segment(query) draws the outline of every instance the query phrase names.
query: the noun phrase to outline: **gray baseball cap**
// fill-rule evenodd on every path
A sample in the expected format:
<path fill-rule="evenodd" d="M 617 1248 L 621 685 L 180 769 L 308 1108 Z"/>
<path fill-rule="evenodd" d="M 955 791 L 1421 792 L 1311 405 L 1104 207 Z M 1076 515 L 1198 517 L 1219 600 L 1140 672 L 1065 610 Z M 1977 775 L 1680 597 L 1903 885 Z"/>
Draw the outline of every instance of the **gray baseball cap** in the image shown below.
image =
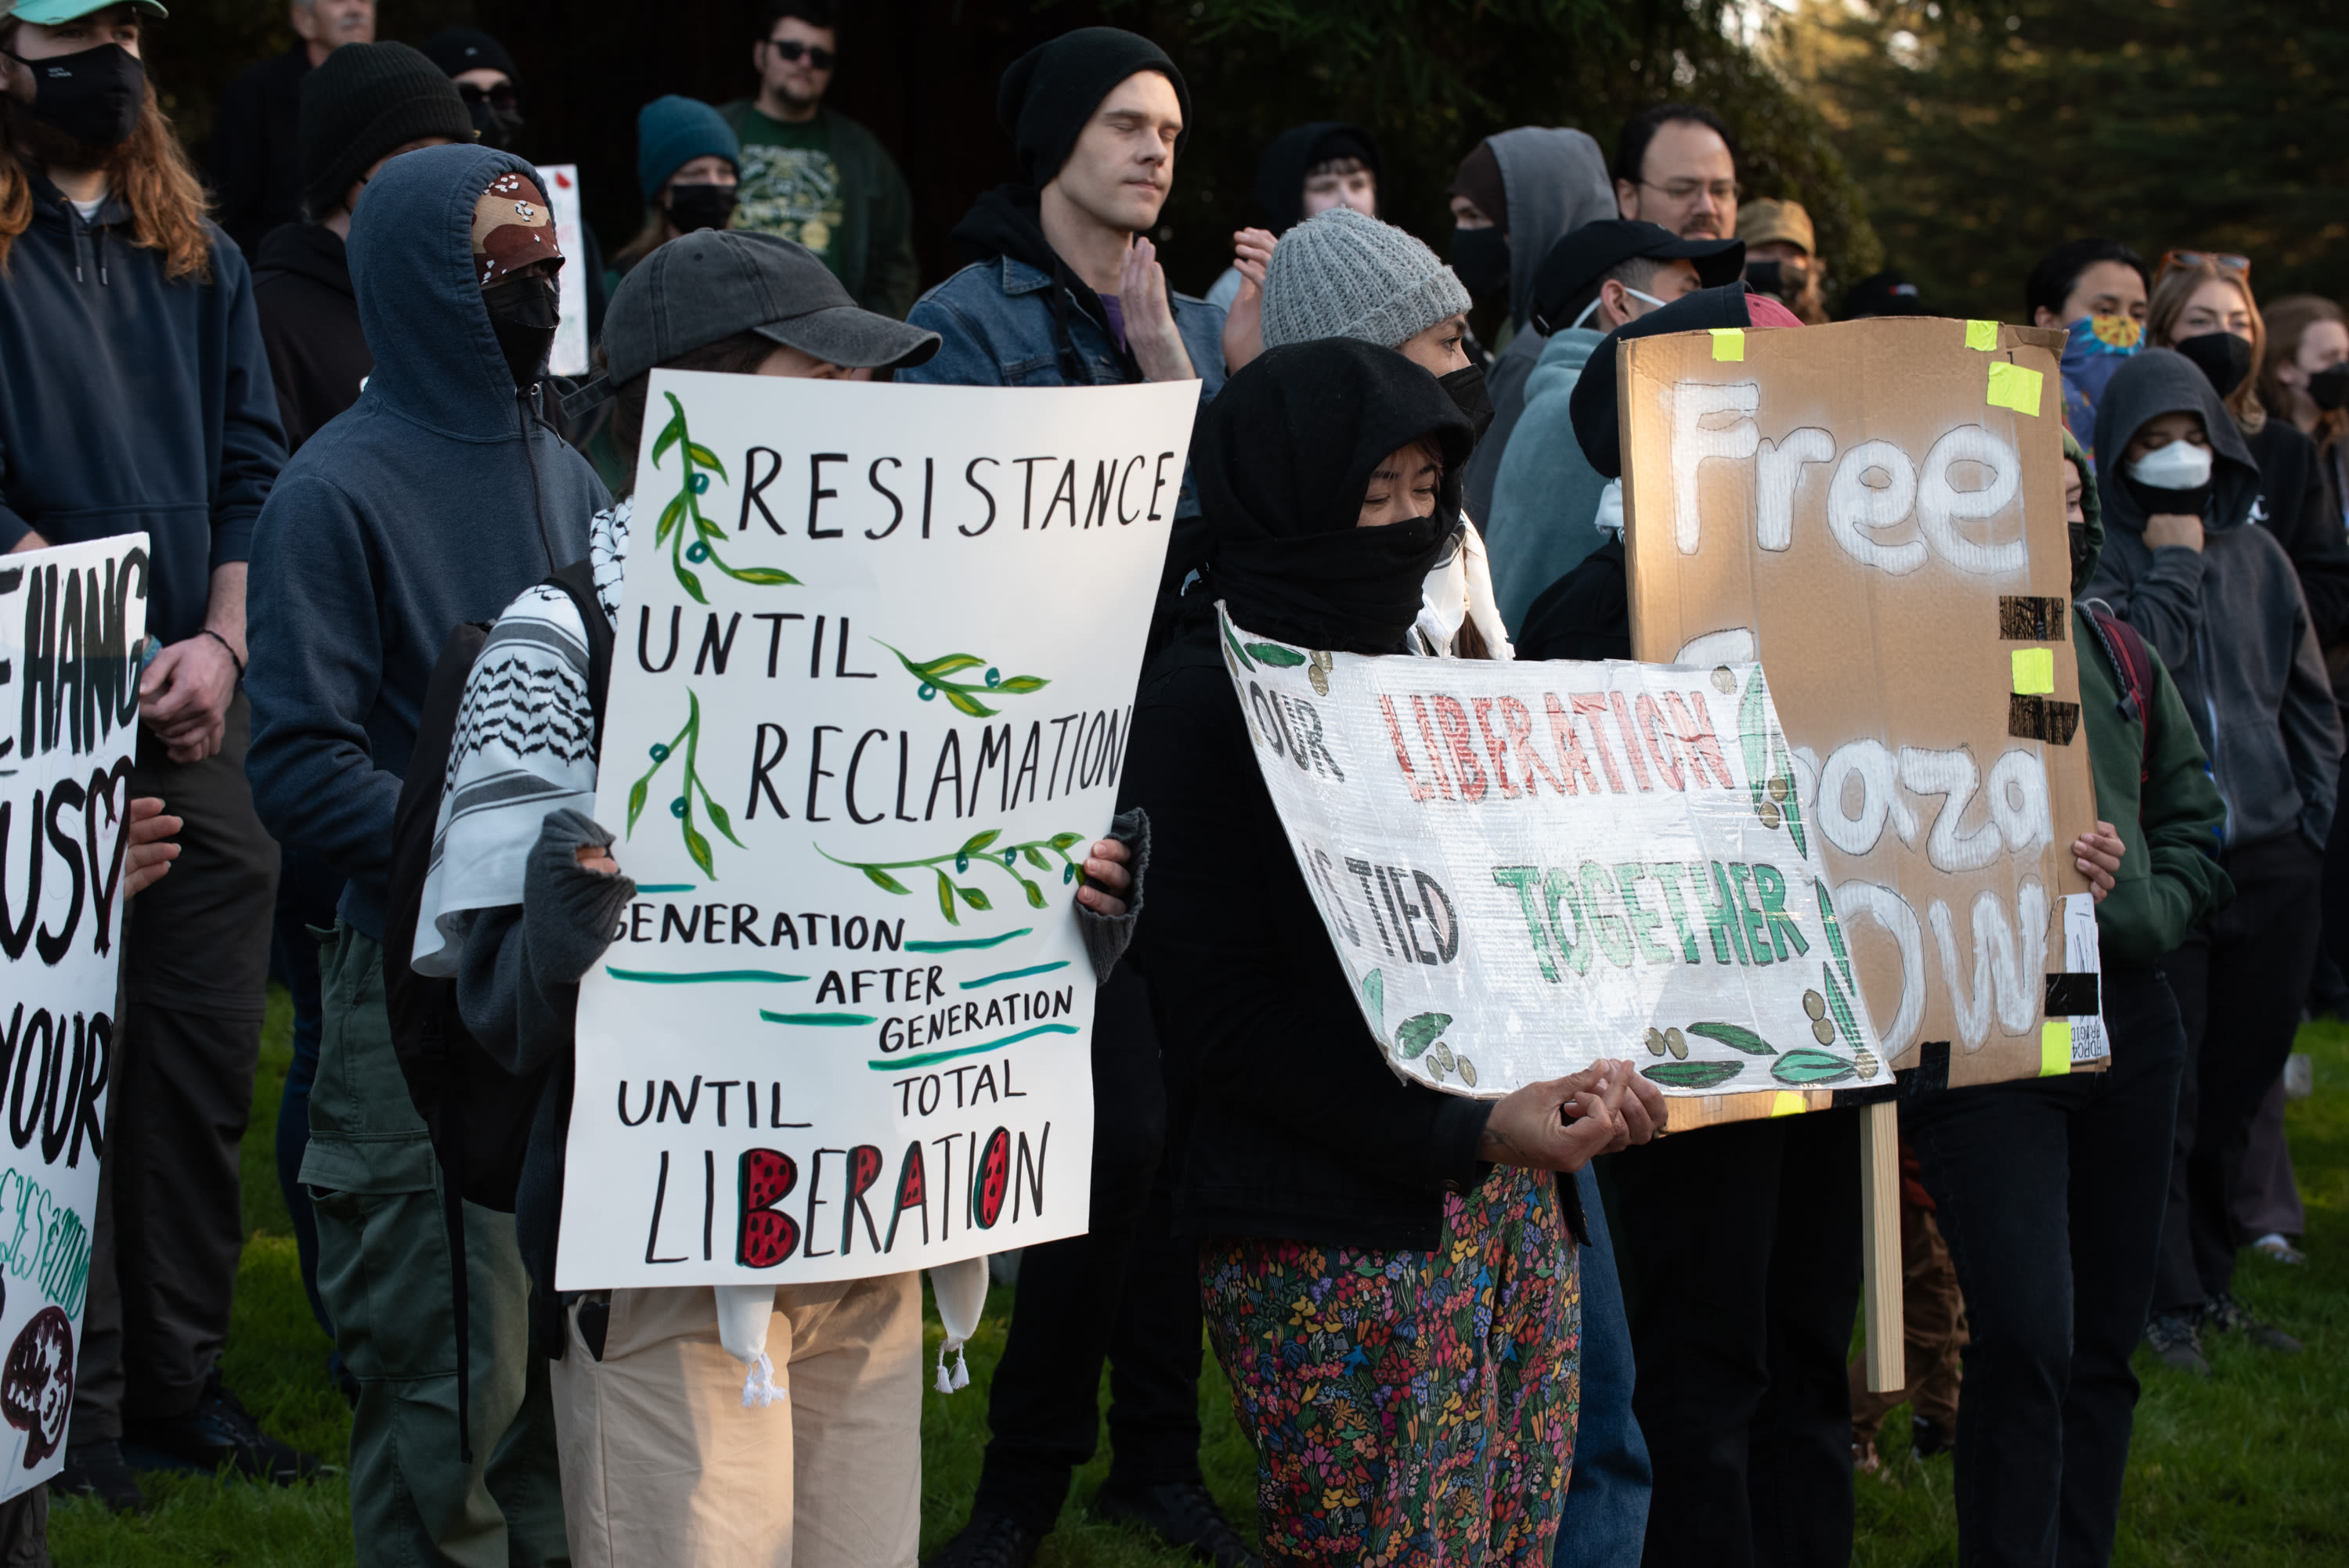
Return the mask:
<path fill-rule="evenodd" d="M 805 247 L 769 233 L 707 229 L 686 234 L 657 248 L 622 280 L 610 300 L 602 339 L 613 384 L 626 381 L 684 354 L 746 330 L 845 368 L 892 368 L 920 364 L 937 352 L 939 335 L 862 308 L 818 257 Z"/>

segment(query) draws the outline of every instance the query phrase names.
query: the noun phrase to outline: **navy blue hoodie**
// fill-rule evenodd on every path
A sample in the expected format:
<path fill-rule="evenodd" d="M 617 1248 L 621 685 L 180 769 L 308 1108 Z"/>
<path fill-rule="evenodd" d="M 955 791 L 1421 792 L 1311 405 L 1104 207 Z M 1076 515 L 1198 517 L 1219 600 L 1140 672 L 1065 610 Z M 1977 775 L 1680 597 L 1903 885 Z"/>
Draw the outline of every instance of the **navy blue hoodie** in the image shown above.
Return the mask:
<path fill-rule="evenodd" d="M 247 560 L 254 521 L 286 456 L 246 262 L 220 229 L 205 224 L 211 245 L 209 279 L 167 279 L 164 253 L 135 244 L 129 205 L 109 194 L 86 223 L 50 181 L 32 176 L 32 222 L 9 249 L 0 285 L 0 552 L 13 547 L 30 529 L 56 545 L 147 531 L 151 562 L 147 630 L 168 643 L 196 634 L 205 619 L 212 568 Z"/>
<path fill-rule="evenodd" d="M 254 734 L 247 767 L 260 816 L 275 838 L 319 852 L 348 882 L 337 913 L 363 934 L 380 938 L 395 809 L 429 674 L 448 634 L 463 620 L 492 621 L 521 590 L 586 552 L 588 521 L 610 498 L 586 461 L 535 417 L 533 401 L 518 395 L 476 284 L 470 236 L 475 201 L 495 177 L 511 170 L 538 178 L 525 161 L 478 145 L 426 149 L 394 159 L 369 184 L 356 209 L 347 255 L 373 370 L 357 402 L 315 434 L 286 466 L 257 524 L 249 624 Z"/>

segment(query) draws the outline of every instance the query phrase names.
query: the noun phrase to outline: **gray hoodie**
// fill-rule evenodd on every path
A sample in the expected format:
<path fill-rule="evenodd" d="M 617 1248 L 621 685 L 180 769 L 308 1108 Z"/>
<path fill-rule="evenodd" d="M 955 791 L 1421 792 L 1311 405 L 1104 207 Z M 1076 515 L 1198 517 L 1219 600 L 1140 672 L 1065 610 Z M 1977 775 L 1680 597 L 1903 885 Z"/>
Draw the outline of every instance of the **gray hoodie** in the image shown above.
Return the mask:
<path fill-rule="evenodd" d="M 2096 406 L 2096 480 L 2107 527 L 2097 567 L 2081 598 L 2104 600 L 2151 644 L 2176 681 L 2226 805 L 2221 842 L 2231 852 L 2296 830 L 2320 854 L 2331 822 L 2344 739 L 2325 667 L 2292 562 L 2271 533 L 2249 522 L 2260 475 L 2230 417 L 2195 364 L 2172 350 L 2152 349 L 2133 358 L 2113 376 Z M 2147 547 L 2143 538 L 2148 511 L 2124 473 L 2123 454 L 2139 429 L 2157 417 L 2183 410 L 2201 417 L 2215 459 L 2202 549 Z"/>
<path fill-rule="evenodd" d="M 1537 271 L 1555 243 L 1572 230 L 1590 222 L 1619 215 L 1612 184 L 1599 144 L 1583 131 L 1561 128 L 1522 127 L 1486 139 L 1502 174 L 1510 256 L 1510 308 L 1515 335 L 1489 370 L 1486 382 L 1496 417 L 1472 458 L 1466 473 L 1464 506 L 1481 528 L 1488 512 L 1504 449 L 1523 410 L 1525 384 L 1547 340 L 1528 325 Z"/>

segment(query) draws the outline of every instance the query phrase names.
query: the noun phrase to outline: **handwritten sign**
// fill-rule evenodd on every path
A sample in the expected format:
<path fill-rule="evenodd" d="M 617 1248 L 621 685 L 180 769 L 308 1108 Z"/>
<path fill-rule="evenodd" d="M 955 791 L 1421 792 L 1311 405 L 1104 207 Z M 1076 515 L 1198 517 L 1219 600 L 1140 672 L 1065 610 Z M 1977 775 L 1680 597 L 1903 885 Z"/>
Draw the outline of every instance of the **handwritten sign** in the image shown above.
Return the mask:
<path fill-rule="evenodd" d="M 2067 637 L 2070 569 L 2056 411 L 2014 390 L 2054 374 L 2061 334 L 1934 319 L 1892 319 L 1747 335 L 1744 359 L 1722 364 L 1702 334 L 1629 342 L 1618 375 L 1623 415 L 1628 558 L 1634 650 L 1647 660 L 1762 662 L 1792 742 L 1795 801 L 1819 836 L 1868 1005 L 1896 1065 L 1960 1086 L 2069 1069 L 2075 1046 L 2100 1052 L 2092 917 L 2085 944 L 2061 923 L 2085 917 L 2087 895 L 2065 847 L 2095 821 L 2074 646 Z"/>
<path fill-rule="evenodd" d="M 585 228 L 583 222 L 578 171 L 574 164 L 550 164 L 538 166 L 555 223 L 557 243 L 566 262 L 557 273 L 559 319 L 547 368 L 555 376 L 584 377 L 589 368 L 588 313 L 589 281 Z"/>
<path fill-rule="evenodd" d="M 61 1469 L 88 1279 L 109 1089 L 115 1065 L 117 977 L 124 913 L 121 892 L 138 711 L 138 647 L 146 634 L 147 535 L 140 533 L 0 557 L 0 1088 L 5 1088 L 6 1143 L 0 1146 L 0 1498 L 16 1496 Z"/>
<path fill-rule="evenodd" d="M 1022 390 L 866 385 L 659 372 L 653 377 L 599 776 L 598 810 L 640 892 L 582 995 L 559 1276 L 562 1288 L 817 1281 L 899 1272 L 1077 1233 L 1087 1226 L 1092 1130 L 1089 1039 L 1095 985 L 1073 913 L 1079 864 L 1112 818 L 1142 655 L 1196 406 L 1196 385 Z"/>
<path fill-rule="evenodd" d="M 1452 1092 L 1490 1098 L 1612 1057 L 1630 1057 L 1669 1094 L 1712 1097 L 1758 1088 L 1798 1097 L 1889 1078 L 1862 1010 L 1812 833 L 1795 803 L 1788 755 L 1760 667 L 1671 668 L 1634 664 L 1374 658 L 1289 647 L 1224 620 L 1224 647 L 1268 787 L 1370 1027 L 1398 1075 Z"/>

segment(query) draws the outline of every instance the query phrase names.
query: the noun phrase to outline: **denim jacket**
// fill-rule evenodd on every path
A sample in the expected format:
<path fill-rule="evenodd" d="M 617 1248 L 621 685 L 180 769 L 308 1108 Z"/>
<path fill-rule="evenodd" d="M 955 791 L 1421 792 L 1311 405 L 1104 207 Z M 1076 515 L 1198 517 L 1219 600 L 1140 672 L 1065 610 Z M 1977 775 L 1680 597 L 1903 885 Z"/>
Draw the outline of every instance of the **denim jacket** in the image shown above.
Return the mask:
<path fill-rule="evenodd" d="M 1056 349 L 1049 274 L 1027 263 L 1007 257 L 968 265 L 924 295 L 908 316 L 909 324 L 938 332 L 944 340 L 938 353 L 926 364 L 896 371 L 895 380 L 911 383 L 1009 387 L 1069 385 Z M 1223 309 L 1191 295 L 1173 294 L 1174 321 L 1201 382 L 1202 406 L 1221 388 L 1225 377 L 1221 338 L 1226 318 Z M 1094 385 L 1123 385 L 1126 378 L 1117 348 L 1102 326 L 1082 310 L 1069 312 L 1072 344 Z"/>

